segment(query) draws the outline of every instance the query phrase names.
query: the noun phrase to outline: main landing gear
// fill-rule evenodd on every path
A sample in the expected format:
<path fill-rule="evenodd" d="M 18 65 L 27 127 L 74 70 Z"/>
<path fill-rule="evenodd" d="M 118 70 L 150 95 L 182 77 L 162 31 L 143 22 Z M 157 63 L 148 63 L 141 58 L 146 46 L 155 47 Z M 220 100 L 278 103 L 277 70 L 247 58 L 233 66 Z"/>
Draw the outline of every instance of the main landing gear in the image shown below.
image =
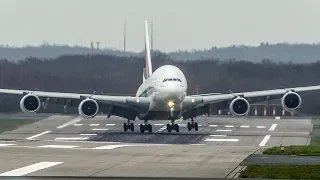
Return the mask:
<path fill-rule="evenodd" d="M 190 132 L 194 127 L 195 131 L 198 131 L 198 123 L 193 121 L 195 120 L 192 118 L 191 117 L 191 122 L 192 123 L 188 122 L 187 127 Z"/>
<path fill-rule="evenodd" d="M 123 128 L 126 133 L 128 129 L 129 130 L 130 129 L 132 133 L 134 130 L 134 124 L 129 122 L 131 121 L 129 120 L 128 119 L 128 124 L 126 123 L 123 124 Z"/>
<path fill-rule="evenodd" d="M 140 124 L 140 132 L 144 133 L 144 131 L 149 131 L 147 132 L 152 133 L 152 126 L 153 125 L 149 124 L 148 123 L 145 119 L 145 123 L 144 124 Z"/>
<path fill-rule="evenodd" d="M 174 131 L 179 132 L 179 125 L 178 124 L 174 124 L 174 120 L 171 120 L 171 124 L 167 124 L 167 131 L 170 132 L 173 130 L 176 130 Z"/>

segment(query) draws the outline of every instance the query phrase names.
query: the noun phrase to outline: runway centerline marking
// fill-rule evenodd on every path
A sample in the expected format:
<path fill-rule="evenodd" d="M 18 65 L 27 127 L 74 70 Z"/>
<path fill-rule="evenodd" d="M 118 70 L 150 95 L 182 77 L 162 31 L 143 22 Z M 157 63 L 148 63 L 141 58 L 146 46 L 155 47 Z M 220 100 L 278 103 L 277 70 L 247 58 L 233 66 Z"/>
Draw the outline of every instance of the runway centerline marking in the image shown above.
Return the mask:
<path fill-rule="evenodd" d="M 163 126 L 165 124 L 153 124 L 156 126 Z"/>
<path fill-rule="evenodd" d="M 108 150 L 117 148 L 131 146 L 129 145 L 105 145 L 107 146 L 102 146 L 93 148 L 91 149 L 102 150 Z"/>
<path fill-rule="evenodd" d="M 64 145 L 45 145 L 41 146 L 37 146 L 37 147 L 42 148 L 71 148 L 80 147 L 78 146 Z"/>
<path fill-rule="evenodd" d="M 91 124 L 88 126 L 99 126 L 101 124 Z"/>
<path fill-rule="evenodd" d="M 47 131 L 40 133 L 30 137 L 29 137 L 25 139 L 32 140 L 34 138 L 47 134 L 51 132 L 52 131 Z"/>
<path fill-rule="evenodd" d="M 96 131 L 107 131 L 109 129 L 102 129 L 104 128 L 98 129 L 99 128 L 95 128 L 91 130 Z"/>
<path fill-rule="evenodd" d="M 225 127 L 230 128 L 231 127 L 235 127 L 232 125 L 225 125 Z"/>
<path fill-rule="evenodd" d="M 166 129 L 166 126 L 164 126 L 157 131 L 157 132 L 161 132 Z"/>
<path fill-rule="evenodd" d="M 272 125 L 269 130 L 270 131 L 274 131 L 276 129 L 277 125 L 278 124 L 272 124 Z"/>
<path fill-rule="evenodd" d="M 206 139 L 205 141 L 221 142 L 236 142 L 240 140 L 238 139 L 217 139 L 211 138 L 213 139 Z"/>
<path fill-rule="evenodd" d="M 259 146 L 265 146 L 269 139 L 270 139 L 271 135 L 266 135 L 260 143 Z"/>
<path fill-rule="evenodd" d="M 104 126 L 115 126 L 115 124 L 107 124 Z"/>
<path fill-rule="evenodd" d="M 240 128 L 250 128 L 250 126 L 248 125 L 244 125 L 240 126 Z"/>
<path fill-rule="evenodd" d="M 212 137 L 226 137 L 228 135 L 209 135 Z"/>
<path fill-rule="evenodd" d="M 88 137 L 57 137 L 59 138 L 55 138 L 55 140 L 86 140 L 90 138 Z"/>
<path fill-rule="evenodd" d="M 40 162 L 38 163 L 37 163 L 27 166 L 13 170 L 0 174 L 0 176 L 21 176 L 37 171 L 57 165 L 62 163 L 64 162 Z"/>
<path fill-rule="evenodd" d="M 62 125 L 57 127 L 59 129 L 61 129 L 70 125 L 72 125 L 82 120 L 81 119 L 80 117 L 77 117 L 68 122 Z"/>
<path fill-rule="evenodd" d="M 72 124 L 75 126 L 83 126 L 83 124 Z"/>
<path fill-rule="evenodd" d="M 0 147 L 3 147 L 15 145 L 17 144 L 0 144 Z"/>
<path fill-rule="evenodd" d="M 96 136 L 98 134 L 80 134 L 80 136 Z"/>
<path fill-rule="evenodd" d="M 233 131 L 229 129 L 225 130 L 223 129 L 219 129 L 215 131 L 222 132 L 228 132 Z"/>
<path fill-rule="evenodd" d="M 264 126 L 256 126 L 256 128 L 261 128 L 259 129 L 263 128 L 267 128 Z"/>
<path fill-rule="evenodd" d="M 218 125 L 209 125 L 209 127 L 218 127 Z"/>

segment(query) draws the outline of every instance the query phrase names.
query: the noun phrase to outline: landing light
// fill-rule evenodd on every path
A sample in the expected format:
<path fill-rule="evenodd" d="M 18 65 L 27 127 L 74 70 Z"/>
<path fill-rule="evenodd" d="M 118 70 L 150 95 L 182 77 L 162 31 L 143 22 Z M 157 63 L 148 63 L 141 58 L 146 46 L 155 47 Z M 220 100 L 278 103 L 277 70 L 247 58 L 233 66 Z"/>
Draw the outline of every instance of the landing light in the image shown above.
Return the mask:
<path fill-rule="evenodd" d="M 174 102 L 170 101 L 168 103 L 169 108 L 170 107 L 174 106 Z"/>
<path fill-rule="evenodd" d="M 170 111 L 173 111 L 175 109 L 172 107 L 171 106 Z"/>

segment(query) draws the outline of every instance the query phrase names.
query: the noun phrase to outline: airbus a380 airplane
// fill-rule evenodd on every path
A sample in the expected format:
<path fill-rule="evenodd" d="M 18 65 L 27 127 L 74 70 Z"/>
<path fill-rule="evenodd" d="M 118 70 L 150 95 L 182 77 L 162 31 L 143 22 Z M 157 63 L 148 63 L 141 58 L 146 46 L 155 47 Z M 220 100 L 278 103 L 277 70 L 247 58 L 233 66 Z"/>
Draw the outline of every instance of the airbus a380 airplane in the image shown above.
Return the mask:
<path fill-rule="evenodd" d="M 23 90 L 0 89 L 0 93 L 23 95 L 20 104 L 21 110 L 26 113 L 36 113 L 41 107 L 46 108 L 49 103 L 59 103 L 63 104 L 65 108 L 76 105 L 80 116 L 86 118 L 92 118 L 99 113 L 99 109 L 108 110 L 108 118 L 112 115 L 120 116 L 129 120 L 123 125 L 124 131 L 130 130 L 134 132 L 134 125 L 130 121 L 137 119 L 144 120 L 144 124 L 140 124 L 140 132 L 148 131 L 152 133 L 152 126 L 148 124 L 148 120 L 171 120 L 172 124 L 167 124 L 167 132 L 174 130 L 179 133 L 179 126 L 173 121 L 182 117 L 184 120 L 191 119 L 187 126 L 189 131 L 192 129 L 198 130 L 198 125 L 194 120 L 195 117 L 206 113 L 209 114 L 211 109 L 222 109 L 229 108 L 231 113 L 236 116 L 244 116 L 248 114 L 250 107 L 250 103 L 261 102 L 281 98 L 282 107 L 291 112 L 297 110 L 301 105 L 302 100 L 298 92 L 316 90 L 320 90 L 320 86 L 313 86 L 290 88 L 238 93 L 220 94 L 187 95 L 187 81 L 182 71 L 177 67 L 170 65 L 163 65 L 153 72 L 152 67 L 149 45 L 148 26 L 146 20 L 145 27 L 146 68 L 143 73 L 143 83 L 139 88 L 135 97 L 125 96 L 113 96 L 89 94 L 64 93 L 58 92 L 50 92 Z"/>

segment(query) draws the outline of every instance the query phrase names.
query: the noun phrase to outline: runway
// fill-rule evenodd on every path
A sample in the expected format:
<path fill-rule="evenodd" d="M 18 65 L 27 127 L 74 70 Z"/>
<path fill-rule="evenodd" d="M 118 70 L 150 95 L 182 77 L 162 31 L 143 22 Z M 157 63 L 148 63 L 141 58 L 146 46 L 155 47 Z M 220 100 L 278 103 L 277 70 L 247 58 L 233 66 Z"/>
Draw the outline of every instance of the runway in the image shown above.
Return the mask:
<path fill-rule="evenodd" d="M 308 144 L 310 131 L 312 127 L 310 119 L 239 118 L 223 117 L 198 117 L 199 131 L 188 131 L 186 127 L 187 121 L 178 120 L 176 123 L 180 124 L 180 133 L 173 132 L 169 133 L 164 128 L 169 121 L 149 121 L 153 126 L 154 133 L 139 133 L 139 121 L 134 122 L 136 132 L 123 132 L 122 124 L 127 121 L 116 117 L 107 118 L 100 116 L 87 120 L 83 120 L 76 116 L 55 115 L 12 131 L 0 134 L 0 176 L 10 175 L 14 174 L 18 176 L 53 176 L 118 177 L 183 177 L 206 178 L 217 178 L 234 177 L 240 169 L 240 163 L 249 155 L 268 147 L 280 145 L 299 145 Z"/>

